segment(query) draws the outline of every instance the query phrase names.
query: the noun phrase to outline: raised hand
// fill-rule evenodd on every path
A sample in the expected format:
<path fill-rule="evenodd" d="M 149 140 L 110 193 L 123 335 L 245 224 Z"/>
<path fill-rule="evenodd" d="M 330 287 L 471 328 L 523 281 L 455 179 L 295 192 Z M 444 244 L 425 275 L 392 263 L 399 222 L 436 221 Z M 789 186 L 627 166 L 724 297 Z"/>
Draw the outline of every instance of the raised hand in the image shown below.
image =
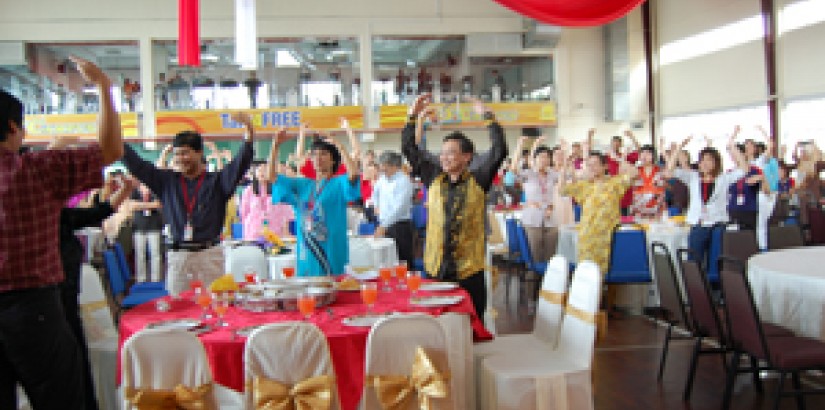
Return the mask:
<path fill-rule="evenodd" d="M 252 124 L 252 118 L 249 114 L 241 112 L 237 112 L 230 115 L 230 119 L 241 124 L 246 128 L 251 129 L 253 125 Z"/>
<path fill-rule="evenodd" d="M 75 64 L 82 77 L 87 81 L 102 87 L 111 87 L 111 81 L 107 75 L 96 65 L 89 61 L 76 56 L 70 56 L 69 59 Z"/>
<path fill-rule="evenodd" d="M 285 142 L 293 138 L 294 138 L 294 136 L 288 135 L 286 129 L 283 127 L 279 127 L 276 131 L 274 136 L 272 140 L 274 146 L 275 145 L 280 145 Z"/>
<path fill-rule="evenodd" d="M 68 146 L 78 144 L 81 140 L 76 136 L 58 136 L 53 139 L 47 147 L 48 150 L 64 149 Z"/>
<path fill-rule="evenodd" d="M 340 127 L 344 129 L 351 129 L 349 121 L 346 117 L 340 117 Z"/>
<path fill-rule="evenodd" d="M 418 117 L 421 112 L 431 103 L 432 99 L 432 95 L 429 93 L 425 93 L 420 95 L 415 99 L 408 112 L 411 115 Z"/>

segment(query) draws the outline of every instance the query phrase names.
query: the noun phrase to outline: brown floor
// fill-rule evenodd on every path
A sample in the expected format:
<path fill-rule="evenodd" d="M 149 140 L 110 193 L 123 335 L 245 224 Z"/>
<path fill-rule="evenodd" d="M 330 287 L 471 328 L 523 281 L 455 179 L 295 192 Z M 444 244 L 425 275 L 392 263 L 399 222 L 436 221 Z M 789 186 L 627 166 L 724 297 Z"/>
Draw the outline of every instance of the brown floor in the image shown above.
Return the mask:
<path fill-rule="evenodd" d="M 607 335 L 597 342 L 593 366 L 594 380 L 595 408 L 599 410 L 626 409 L 720 409 L 725 380 L 721 359 L 713 355 L 704 355 L 700 358 L 690 402 L 683 401 L 682 396 L 693 345 L 693 341 L 677 340 L 672 342 L 662 383 L 656 381 L 662 342 L 666 329 L 647 317 L 630 315 L 620 319 L 610 319 Z M 749 375 L 740 375 L 737 379 L 731 409 L 773 409 L 776 385 L 776 378 L 770 375 L 763 379 L 764 394 L 757 393 Z M 499 333 L 519 333 L 531 331 L 533 318 L 525 306 L 517 307 L 516 298 L 511 297 L 509 310 L 501 300 L 495 303 L 498 314 L 496 322 Z M 825 395 L 806 396 L 806 409 L 825 409 Z M 802 381 L 812 386 L 825 386 L 825 377 L 804 376 Z M 796 409 L 796 401 L 788 396 L 781 401 L 781 409 Z M 791 388 L 789 381 L 785 388 Z"/>

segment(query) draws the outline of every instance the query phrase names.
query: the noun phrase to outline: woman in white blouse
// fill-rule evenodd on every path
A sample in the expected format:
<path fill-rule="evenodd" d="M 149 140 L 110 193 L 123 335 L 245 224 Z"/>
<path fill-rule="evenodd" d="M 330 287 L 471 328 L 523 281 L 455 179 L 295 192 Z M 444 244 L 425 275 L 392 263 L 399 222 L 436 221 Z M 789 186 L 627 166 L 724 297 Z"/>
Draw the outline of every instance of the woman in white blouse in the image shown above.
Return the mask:
<path fill-rule="evenodd" d="M 542 136 L 537 139 L 532 146 L 528 161 L 529 167 L 523 170 L 519 170 L 515 160 L 511 168 L 521 181 L 525 196 L 525 200 L 521 213 L 521 221 L 526 230 L 533 260 L 538 261 L 546 261 L 555 254 L 558 236 L 557 225 L 553 214 L 555 189 L 559 174 L 552 168 L 551 151 L 547 146 L 541 145 L 546 137 Z M 522 136 L 518 142 L 515 152 L 521 152 L 523 146 L 530 137 Z"/>
<path fill-rule="evenodd" d="M 691 227 L 688 240 L 688 246 L 698 260 L 706 266 L 706 259 L 709 252 L 714 225 L 727 223 L 729 219 L 727 207 L 728 203 L 728 190 L 730 186 L 745 175 L 749 167 L 747 160 L 735 146 L 734 142 L 739 130 L 738 125 L 728 140 L 727 149 L 737 167 L 732 170 L 723 172 L 721 155 L 714 147 L 705 147 L 699 154 L 698 171 L 686 169 L 676 169 L 676 157 L 681 150 L 689 142 L 690 137 L 683 141 L 679 149 L 671 149 L 671 154 L 667 162 L 667 170 L 674 177 L 680 180 L 688 187 L 689 199 L 686 221 Z"/>

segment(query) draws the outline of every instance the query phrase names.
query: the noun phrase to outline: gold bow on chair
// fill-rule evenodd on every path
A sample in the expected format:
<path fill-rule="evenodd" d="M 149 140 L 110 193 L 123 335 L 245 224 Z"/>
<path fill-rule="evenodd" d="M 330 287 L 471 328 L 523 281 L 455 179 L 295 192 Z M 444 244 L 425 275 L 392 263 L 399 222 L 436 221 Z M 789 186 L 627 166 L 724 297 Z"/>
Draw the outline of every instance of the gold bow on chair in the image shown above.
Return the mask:
<path fill-rule="evenodd" d="M 297 383 L 291 387 L 283 383 L 263 377 L 256 377 L 252 383 L 253 402 L 256 410 L 328 410 L 331 406 L 334 377 L 327 375 L 323 375 L 309 378 Z"/>
<path fill-rule="evenodd" d="M 565 311 L 565 315 L 571 316 L 576 318 L 589 324 L 596 324 L 596 316 L 595 314 L 575 307 L 571 305 L 567 305 Z"/>
<path fill-rule="evenodd" d="M 203 410 L 207 408 L 206 400 L 206 396 L 212 388 L 212 384 L 208 383 L 195 388 L 190 388 L 181 384 L 177 385 L 173 390 L 160 390 L 127 388 L 125 394 L 126 399 L 138 410 Z"/>
<path fill-rule="evenodd" d="M 552 304 L 565 305 L 566 303 L 567 293 L 563 292 L 556 292 L 545 290 L 541 290 L 540 293 L 541 297 L 546 301 Z"/>
<path fill-rule="evenodd" d="M 377 395 L 383 409 L 388 410 L 398 410 L 407 408 L 415 393 L 417 394 L 420 410 L 427 410 L 431 409 L 430 402 L 431 398 L 445 398 L 449 395 L 447 382 L 449 375 L 440 373 L 422 348 L 417 347 L 411 376 L 368 376 L 368 382 L 374 386 Z"/>

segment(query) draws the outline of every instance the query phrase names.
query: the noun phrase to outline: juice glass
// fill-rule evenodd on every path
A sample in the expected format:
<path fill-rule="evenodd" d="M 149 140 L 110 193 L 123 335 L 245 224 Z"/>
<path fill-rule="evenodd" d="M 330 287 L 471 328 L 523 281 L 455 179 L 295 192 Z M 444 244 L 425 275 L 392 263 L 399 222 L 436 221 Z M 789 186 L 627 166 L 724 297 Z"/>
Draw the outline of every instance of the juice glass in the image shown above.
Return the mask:
<path fill-rule="evenodd" d="M 361 283 L 361 296 L 362 300 L 367 306 L 367 312 L 370 313 L 372 312 L 372 307 L 375 303 L 377 299 L 378 295 L 377 283 L 367 282 Z"/>
<path fill-rule="evenodd" d="M 416 295 L 417 292 L 421 285 L 422 278 L 421 277 L 420 272 L 412 271 L 407 273 L 406 279 L 407 285 L 412 295 Z"/>
<path fill-rule="evenodd" d="M 287 266 L 288 267 L 283 267 L 282 271 L 283 277 L 287 279 L 292 278 L 295 274 L 295 267 Z"/>
<path fill-rule="evenodd" d="M 316 301 L 313 295 L 305 292 L 298 295 L 297 303 L 298 309 L 303 316 L 304 316 L 305 320 L 309 320 L 315 309 L 316 305 Z"/>
<path fill-rule="evenodd" d="M 395 267 L 394 270 L 395 276 L 398 281 L 398 289 L 403 290 L 407 289 L 405 282 L 408 268 L 406 261 L 401 260 Z"/>
<path fill-rule="evenodd" d="M 387 292 L 391 291 L 391 288 L 388 282 L 392 279 L 393 269 L 389 267 L 379 267 L 379 273 L 381 280 L 383 284 L 383 290 Z"/>
<path fill-rule="evenodd" d="M 212 297 L 213 303 L 213 309 L 216 314 L 218 319 L 216 326 L 223 327 L 229 325 L 222 319 L 228 310 L 230 303 L 230 298 L 225 294 L 216 294 Z"/>
<path fill-rule="evenodd" d="M 195 302 L 202 308 L 202 312 L 201 319 L 204 320 L 212 317 L 208 314 L 208 309 L 212 302 L 212 297 L 210 293 L 201 287 L 195 289 Z"/>

